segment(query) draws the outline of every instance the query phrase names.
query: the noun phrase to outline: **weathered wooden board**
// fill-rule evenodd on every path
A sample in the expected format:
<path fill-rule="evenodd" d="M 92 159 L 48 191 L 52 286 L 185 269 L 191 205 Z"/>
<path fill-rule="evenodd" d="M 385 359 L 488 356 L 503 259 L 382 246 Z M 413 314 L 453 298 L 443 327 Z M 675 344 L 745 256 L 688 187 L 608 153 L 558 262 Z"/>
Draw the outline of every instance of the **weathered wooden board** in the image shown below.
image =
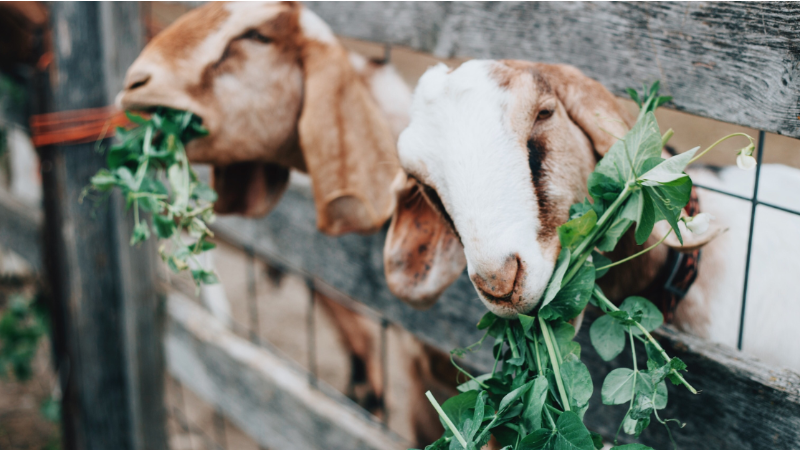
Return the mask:
<path fill-rule="evenodd" d="M 41 231 L 42 214 L 39 208 L 21 203 L 6 191 L 0 190 L 0 247 L 12 250 L 24 258 L 35 272 L 39 272 L 42 267 L 42 247 L 41 242 L 42 238 Z"/>
<path fill-rule="evenodd" d="M 699 2 L 641 3 L 499 2 L 309 2 L 308 7 L 315 11 L 340 35 L 361 39 L 405 45 L 443 57 L 506 58 L 573 64 L 617 94 L 627 96 L 624 89 L 661 79 L 664 94 L 675 96 L 671 107 L 694 114 L 800 138 L 800 4 L 788 2 L 755 3 Z"/>
<path fill-rule="evenodd" d="M 72 145 L 57 145 L 41 148 L 46 255 L 44 259 L 52 301 L 53 343 L 63 391 L 62 410 L 63 447 L 67 450 L 81 449 L 160 450 L 168 448 L 166 430 L 166 412 L 163 401 L 163 355 L 161 349 L 161 330 L 163 310 L 154 282 L 155 249 L 146 245 L 141 250 L 129 248 L 131 218 L 124 215 L 122 199 L 114 195 L 107 204 L 97 208 L 89 201 L 81 203 L 79 199 L 91 176 L 105 165 L 104 157 L 96 151 L 94 143 Z M 42 112 L 65 111 L 108 106 L 121 86 L 121 74 L 141 49 L 143 39 L 137 3 L 63 2 L 50 5 L 51 28 L 53 32 L 54 73 L 52 99 L 41 101 Z"/>
<path fill-rule="evenodd" d="M 328 287 L 359 301 L 443 351 L 473 343 L 479 339 L 475 324 L 485 311 L 465 274 L 440 299 L 429 311 L 413 310 L 389 293 L 383 273 L 382 250 L 385 232 L 369 236 L 350 235 L 337 238 L 324 236 L 316 230 L 314 207 L 306 188 L 294 184 L 277 207 L 267 218 L 257 220 L 229 217 L 221 217 L 214 226 L 217 236 L 236 245 L 253 249 L 257 255 L 278 263 L 287 269 L 313 277 L 319 285 Z M 708 443 L 703 448 L 749 449 L 768 448 L 800 448 L 800 375 L 788 371 L 771 368 L 734 350 L 713 344 L 670 330 L 657 333 L 668 352 L 683 359 L 690 366 L 689 381 L 704 393 L 696 397 L 681 389 L 670 386 L 671 404 L 661 417 L 674 417 L 688 423 L 685 428 L 674 433 L 677 442 L 688 448 L 697 448 L 698 442 Z M 625 411 L 625 407 L 604 407 L 597 398 L 593 398 L 587 417 L 588 426 L 608 436 L 613 436 Z M 613 363 L 603 362 L 592 349 L 588 339 L 589 317 L 578 338 L 584 349 L 583 357 L 590 369 L 597 389 L 607 373 L 620 365 L 630 367 L 630 362 L 623 357 Z M 641 440 L 659 448 L 671 448 L 669 439 L 662 425 L 652 424 Z M 469 360 L 485 369 L 492 367 L 488 353 L 479 353 Z"/>
<path fill-rule="evenodd" d="M 390 432 L 341 394 L 321 383 L 315 388 L 310 387 L 308 374 L 268 350 L 237 336 L 199 305 L 178 294 L 170 294 L 168 301 L 168 324 L 166 340 L 168 368 L 175 377 L 206 401 L 220 410 L 228 418 L 265 448 L 288 450 L 366 449 L 375 450 L 405 449 L 408 444 Z"/>

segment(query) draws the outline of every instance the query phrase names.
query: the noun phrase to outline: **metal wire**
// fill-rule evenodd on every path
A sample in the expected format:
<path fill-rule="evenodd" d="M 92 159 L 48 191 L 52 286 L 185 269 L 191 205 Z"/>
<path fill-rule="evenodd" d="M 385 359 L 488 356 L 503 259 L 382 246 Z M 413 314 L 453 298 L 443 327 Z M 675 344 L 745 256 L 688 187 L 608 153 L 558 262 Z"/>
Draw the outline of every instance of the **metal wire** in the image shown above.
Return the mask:
<path fill-rule="evenodd" d="M 309 290 L 309 299 L 307 311 L 307 344 L 308 356 L 309 382 L 312 387 L 317 387 L 317 381 L 318 375 L 317 371 L 316 350 L 315 316 L 316 292 L 313 280 L 309 278 L 305 278 L 305 280 Z"/>
<path fill-rule="evenodd" d="M 247 272 L 248 298 L 249 320 L 249 333 L 251 342 L 258 343 L 260 334 L 259 314 L 258 311 L 256 285 L 256 272 L 255 268 L 256 262 L 255 255 L 251 246 L 245 247 L 245 252 L 247 256 Z"/>
<path fill-rule="evenodd" d="M 383 426 L 388 428 L 389 418 L 389 411 L 387 405 L 388 383 L 389 371 L 388 367 L 387 332 L 389 322 L 383 317 L 380 322 L 380 351 L 382 378 L 382 396 L 381 409 L 383 417 Z"/>
<path fill-rule="evenodd" d="M 758 192 L 760 181 L 760 174 L 762 166 L 764 150 L 765 132 L 759 131 L 757 162 L 752 202 L 748 241 L 746 257 L 746 261 L 740 317 L 737 345 L 738 350 L 742 350 L 747 296 L 752 245 L 755 221 L 756 211 L 758 204 Z"/>

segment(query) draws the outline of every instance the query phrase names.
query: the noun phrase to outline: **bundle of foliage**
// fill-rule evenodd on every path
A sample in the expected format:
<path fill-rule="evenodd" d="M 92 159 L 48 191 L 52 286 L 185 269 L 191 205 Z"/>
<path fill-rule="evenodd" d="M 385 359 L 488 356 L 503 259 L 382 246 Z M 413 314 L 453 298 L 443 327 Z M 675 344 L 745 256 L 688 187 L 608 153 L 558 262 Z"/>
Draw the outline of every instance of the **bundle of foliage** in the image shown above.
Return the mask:
<path fill-rule="evenodd" d="M 629 258 L 614 263 L 602 254 L 613 250 L 622 236 L 635 224 L 635 239 L 640 246 L 648 239 L 656 222 L 666 220 L 682 243 L 680 221 L 695 228 L 704 218 L 681 217 L 681 211 L 689 201 L 692 183 L 684 168 L 725 138 L 698 155 L 696 148 L 667 159 L 661 157 L 662 148 L 672 134 L 671 129 L 662 137 L 653 110 L 671 98 L 658 96 L 658 82 L 640 96 L 634 90 L 631 95 L 640 107 L 640 114 L 634 127 L 611 148 L 588 179 L 588 190 L 593 200 L 571 205 L 569 221 L 557 229 L 562 248 L 553 274 L 538 307 L 529 315 L 519 314 L 517 319 L 505 320 L 487 312 L 477 325 L 486 332 L 482 339 L 471 347 L 453 351 L 458 357 L 478 347 L 489 337 L 493 338 L 494 365 L 490 373 L 475 377 L 459 368 L 470 380 L 458 387 L 461 393 L 440 405 L 428 391 L 428 397 L 445 427 L 445 434 L 425 450 L 478 450 L 494 436 L 504 450 L 591 450 L 604 448 L 601 436 L 588 430 L 582 421 L 594 388 L 587 366 L 580 360 L 581 346 L 574 341 L 575 329 L 570 323 L 590 303 L 606 312 L 590 326 L 590 336 L 594 349 L 606 361 L 618 356 L 629 342 L 634 367 L 614 369 L 606 377 L 601 386 L 601 400 L 608 405 L 627 405 L 628 410 L 618 430 L 638 437 L 653 419 L 666 427 L 668 423 L 657 413 L 668 405 L 666 380 L 698 393 L 682 376 L 687 367 L 680 359 L 670 357 L 650 333 L 663 323 L 663 315 L 653 303 L 642 297 L 627 297 L 618 308 L 603 293 L 596 281 L 612 267 L 649 251 L 664 240 Z M 647 368 L 637 367 L 637 345 L 647 353 Z M 640 443 L 614 447 L 627 450 L 644 450 L 650 448 Z M 739 153 L 752 158 L 753 139 L 751 144 Z"/>
<path fill-rule="evenodd" d="M 159 238 L 168 241 L 160 246 L 159 253 L 170 269 L 177 273 L 189 268 L 189 261 L 193 260 L 195 268 L 190 270 L 196 283 L 214 284 L 219 280 L 212 271 L 204 269 L 195 256 L 216 246 L 206 239 L 214 235 L 207 225 L 214 220 L 213 205 L 217 198 L 216 192 L 205 183 L 199 180 L 189 163 L 184 145 L 191 140 L 209 134 L 202 126 L 200 118 L 189 112 L 159 107 L 147 118 L 127 112 L 128 117 L 136 126 L 130 129 L 117 128 L 118 143 L 110 148 L 106 157 L 108 169 L 102 169 L 91 178 L 91 183 L 87 191 L 110 193 L 114 188 L 119 188 L 126 202 L 126 207 L 133 209 L 135 224 L 130 243 L 135 245 L 150 238 L 152 229 Z M 142 213 L 150 213 L 152 225 L 144 218 Z M 190 238 L 189 242 L 184 241 L 184 231 Z"/>
<path fill-rule="evenodd" d="M 33 376 L 32 362 L 39 346 L 40 339 L 48 333 L 48 320 L 46 312 L 41 302 L 26 297 L 20 294 L 14 294 L 10 297 L 7 309 L 0 317 L 0 378 L 5 378 L 12 372 L 18 381 L 26 381 Z"/>

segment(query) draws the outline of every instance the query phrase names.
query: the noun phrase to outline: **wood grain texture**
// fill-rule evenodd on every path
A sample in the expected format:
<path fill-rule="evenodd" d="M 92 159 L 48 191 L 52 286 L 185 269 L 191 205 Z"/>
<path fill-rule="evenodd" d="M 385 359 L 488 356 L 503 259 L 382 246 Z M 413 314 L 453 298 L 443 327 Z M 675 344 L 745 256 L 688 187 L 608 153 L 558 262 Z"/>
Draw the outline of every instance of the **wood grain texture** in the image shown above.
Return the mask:
<path fill-rule="evenodd" d="M 276 209 L 266 218 L 255 220 L 230 217 L 220 217 L 213 227 L 218 237 L 242 248 L 250 248 L 260 257 L 287 270 L 313 278 L 317 286 L 329 297 L 344 296 L 351 297 L 444 352 L 476 342 L 481 337 L 474 326 L 485 311 L 466 275 L 462 276 L 430 310 L 416 311 L 391 295 L 386 286 L 381 258 L 385 232 L 367 236 L 327 237 L 316 231 L 314 207 L 308 190 L 293 184 Z M 687 379 L 703 393 L 696 397 L 685 390 L 670 386 L 670 405 L 661 417 L 679 419 L 688 425 L 682 430 L 672 430 L 677 442 L 685 448 L 697 448 L 698 441 L 710 443 L 705 448 L 748 449 L 773 448 L 800 448 L 800 376 L 789 371 L 772 368 L 735 350 L 711 343 L 668 329 L 663 329 L 656 334 L 669 354 L 680 357 L 691 367 Z M 617 367 L 630 367 L 629 356 L 622 356 L 612 363 L 602 361 L 590 345 L 588 334 L 591 314 L 580 331 L 578 341 L 583 347 L 582 358 L 590 368 L 596 391 L 585 420 L 592 429 L 612 438 L 625 412 L 625 407 L 606 407 L 599 402 L 599 389 L 606 374 Z M 658 448 L 672 448 L 664 427 L 654 422 L 643 436 L 642 441 Z M 485 350 L 468 358 L 477 367 L 487 371 L 491 366 L 490 356 Z"/>
<path fill-rule="evenodd" d="M 101 205 L 79 199 L 91 176 L 106 164 L 104 158 L 91 143 L 41 148 L 45 238 L 48 281 L 52 296 L 53 340 L 63 393 L 62 410 L 63 445 L 67 450 L 144 449 L 162 450 L 167 448 L 166 417 L 163 401 L 163 358 L 161 350 L 160 302 L 154 287 L 154 250 L 145 246 L 142 251 L 128 247 L 132 220 L 122 212 L 124 203 L 119 196 L 111 196 L 110 201 Z M 111 3 L 66 2 L 51 5 L 50 17 L 54 38 L 55 68 L 52 98 L 41 112 L 62 111 L 108 106 L 119 87 L 120 71 L 129 65 L 142 46 L 137 3 Z M 111 50 L 105 48 L 106 43 L 115 45 Z"/>
<path fill-rule="evenodd" d="M 40 272 L 42 267 L 42 237 L 41 233 L 42 213 L 38 208 L 21 203 L 6 191 L 0 189 L 0 246 L 13 251 L 25 259 L 35 272 Z"/>
<path fill-rule="evenodd" d="M 234 334 L 199 305 L 178 294 L 171 294 L 168 301 L 169 322 L 166 343 L 168 366 L 172 375 L 206 401 L 224 413 L 226 417 L 251 436 L 263 447 L 285 450 L 341 449 L 364 450 L 386 450 L 407 448 L 407 444 L 370 417 L 343 395 L 319 382 L 319 388 L 311 388 L 307 374 L 292 363 L 277 356 L 265 347 L 256 345 Z"/>
<path fill-rule="evenodd" d="M 675 97 L 669 107 L 697 115 L 800 138 L 800 4 L 787 2 L 757 3 L 697 2 L 645 3 L 499 2 L 457 2 L 451 3 L 413 2 L 309 2 L 308 7 L 316 12 L 341 36 L 409 46 L 441 57 L 504 58 L 572 64 L 601 82 L 615 94 L 627 97 L 624 89 L 661 79 L 663 93 Z"/>

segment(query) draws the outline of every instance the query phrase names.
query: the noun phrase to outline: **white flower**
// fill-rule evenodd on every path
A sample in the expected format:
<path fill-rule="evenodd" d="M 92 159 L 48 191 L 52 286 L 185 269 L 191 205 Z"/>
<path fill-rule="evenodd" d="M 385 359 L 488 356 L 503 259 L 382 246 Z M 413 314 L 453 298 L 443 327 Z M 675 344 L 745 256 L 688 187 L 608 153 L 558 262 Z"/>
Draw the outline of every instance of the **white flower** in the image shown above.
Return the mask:
<path fill-rule="evenodd" d="M 737 156 L 736 162 L 739 168 L 743 170 L 751 170 L 755 168 L 757 164 L 756 159 L 752 156 L 742 153 Z"/>
<path fill-rule="evenodd" d="M 686 227 L 694 234 L 700 235 L 704 233 L 708 230 L 710 222 L 714 217 L 707 213 L 700 213 L 695 216 L 690 218 L 685 218 Z"/>

